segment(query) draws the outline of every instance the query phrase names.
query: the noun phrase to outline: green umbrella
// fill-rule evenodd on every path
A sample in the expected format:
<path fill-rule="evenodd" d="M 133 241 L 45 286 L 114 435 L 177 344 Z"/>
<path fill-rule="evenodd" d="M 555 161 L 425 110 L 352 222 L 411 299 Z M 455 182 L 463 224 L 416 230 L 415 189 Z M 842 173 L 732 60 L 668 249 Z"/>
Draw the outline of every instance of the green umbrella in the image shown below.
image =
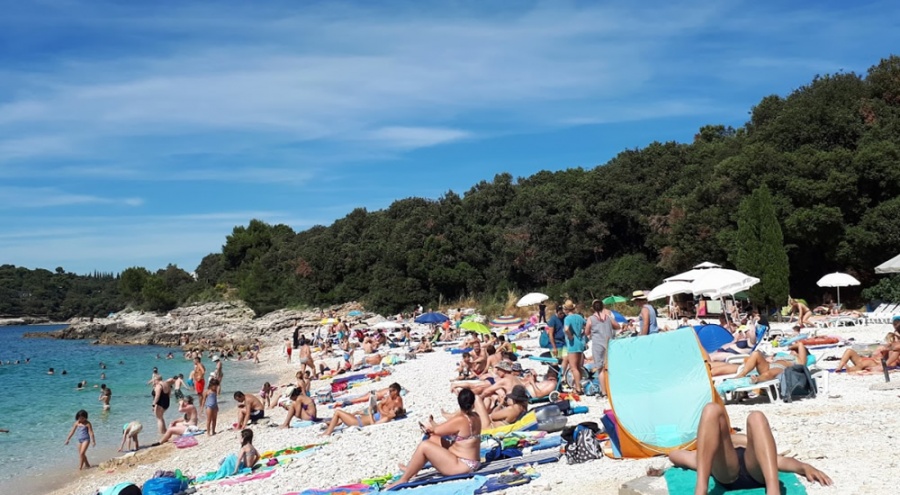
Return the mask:
<path fill-rule="evenodd" d="M 488 327 L 481 323 L 474 321 L 467 321 L 460 325 L 461 329 L 474 332 L 481 334 L 489 334 L 490 330 Z"/>
<path fill-rule="evenodd" d="M 605 304 L 614 304 L 623 302 L 627 302 L 628 300 L 627 298 L 622 296 L 613 295 L 603 299 L 602 302 Z"/>

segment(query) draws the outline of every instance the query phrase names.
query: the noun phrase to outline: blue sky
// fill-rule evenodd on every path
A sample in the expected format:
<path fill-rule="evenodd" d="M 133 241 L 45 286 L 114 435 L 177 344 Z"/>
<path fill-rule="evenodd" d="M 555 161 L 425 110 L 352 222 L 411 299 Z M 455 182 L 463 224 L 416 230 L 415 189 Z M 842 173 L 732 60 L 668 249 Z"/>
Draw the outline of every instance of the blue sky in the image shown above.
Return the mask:
<path fill-rule="evenodd" d="M 360 205 L 374 211 L 406 196 L 438 197 L 450 189 L 459 192 L 502 171 L 525 177 L 539 170 L 598 166 L 622 151 L 657 141 L 689 141 L 702 124 L 743 125 L 752 106 L 769 93 L 785 95 L 818 74 L 865 70 L 900 45 L 900 5 L 894 2 L 542 2 L 464 1 L 442 2 L 260 2 L 263 7 L 237 2 L 58 0 L 0 0 L 0 263 L 81 272 L 143 266 L 154 270 L 172 262 L 192 271 L 204 255 L 218 251 L 233 227 L 256 218 L 301 229 L 334 221 Z"/>

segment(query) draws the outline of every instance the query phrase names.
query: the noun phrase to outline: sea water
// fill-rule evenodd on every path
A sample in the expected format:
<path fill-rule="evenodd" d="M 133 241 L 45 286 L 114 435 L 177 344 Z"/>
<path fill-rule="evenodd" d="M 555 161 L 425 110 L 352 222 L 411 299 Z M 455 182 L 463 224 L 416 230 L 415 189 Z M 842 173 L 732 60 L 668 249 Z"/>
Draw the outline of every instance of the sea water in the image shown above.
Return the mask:
<path fill-rule="evenodd" d="M 152 410 L 151 388 L 147 383 L 155 366 L 165 379 L 181 373 L 188 379 L 193 368 L 192 362 L 184 359 L 180 350 L 153 346 L 102 346 L 86 341 L 22 338 L 24 332 L 57 330 L 66 326 L 12 326 L 0 328 L 0 429 L 7 429 L 11 433 L 0 433 L 0 493 L 42 493 L 74 476 L 78 467 L 77 442 L 74 437 L 67 447 L 64 442 L 80 409 L 88 411 L 98 446 L 89 448 L 87 455 L 93 466 L 117 455 L 124 424 L 137 419 L 144 425 L 139 437 L 142 447 L 157 441 L 160 437 Z M 229 360 L 224 363 L 224 389 L 219 396 L 220 407 L 227 408 L 233 404 L 233 391 L 240 389 L 257 394 L 263 383 L 274 377 L 257 374 L 254 362 Z M 111 409 L 105 412 L 99 399 L 101 382 L 112 390 Z M 179 415 L 177 401 L 173 398 L 164 418 L 169 423 Z M 208 374 L 214 369 L 213 361 L 203 358 Z M 233 418 L 219 418 L 219 426 L 229 424 Z M 82 380 L 88 381 L 84 390 L 77 390 L 76 386 Z M 174 352 L 174 359 L 165 359 L 169 352 Z M 192 393 L 192 389 L 184 387 L 185 394 Z M 49 368 L 54 368 L 54 375 L 47 374 Z M 100 362 L 107 366 L 101 370 Z"/>

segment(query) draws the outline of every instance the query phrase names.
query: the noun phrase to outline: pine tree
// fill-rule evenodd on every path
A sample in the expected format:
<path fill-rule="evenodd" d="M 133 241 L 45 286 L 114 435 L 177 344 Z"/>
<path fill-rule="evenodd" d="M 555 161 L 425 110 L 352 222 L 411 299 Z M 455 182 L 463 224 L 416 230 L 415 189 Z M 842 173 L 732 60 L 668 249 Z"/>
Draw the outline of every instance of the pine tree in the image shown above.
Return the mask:
<path fill-rule="evenodd" d="M 762 281 L 750 290 L 751 300 L 758 304 L 779 306 L 787 299 L 789 291 L 789 264 L 784 245 L 782 230 L 777 218 L 769 189 L 764 185 L 755 190 L 741 202 L 739 210 L 736 254 L 734 258 L 736 267 L 747 274 L 757 277 Z"/>

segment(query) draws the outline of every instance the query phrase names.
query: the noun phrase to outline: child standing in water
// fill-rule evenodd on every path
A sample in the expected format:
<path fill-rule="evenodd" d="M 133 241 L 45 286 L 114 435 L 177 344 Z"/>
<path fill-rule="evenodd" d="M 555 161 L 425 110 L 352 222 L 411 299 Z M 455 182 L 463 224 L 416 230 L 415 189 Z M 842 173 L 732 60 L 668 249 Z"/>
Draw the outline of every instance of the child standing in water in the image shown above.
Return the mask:
<path fill-rule="evenodd" d="M 251 468 L 259 461 L 260 457 L 259 453 L 252 444 L 253 438 L 253 431 L 250 429 L 245 429 L 241 431 L 241 441 L 242 439 L 241 449 L 238 455 L 238 461 L 235 467 L 235 472 L 232 474 L 236 474 L 243 468 Z"/>
<path fill-rule="evenodd" d="M 213 377 L 209 382 L 205 395 L 204 404 L 206 408 L 207 421 L 206 428 L 206 433 L 208 436 L 215 435 L 216 424 L 218 411 L 217 395 L 219 390 L 219 380 Z"/>
<path fill-rule="evenodd" d="M 90 443 L 96 446 L 96 443 L 91 423 L 88 420 L 88 413 L 84 410 L 80 410 L 76 413 L 75 422 L 64 444 L 68 445 L 73 435 L 77 434 L 76 438 L 79 444 L 79 470 L 91 467 L 86 456 L 86 452 Z"/>

